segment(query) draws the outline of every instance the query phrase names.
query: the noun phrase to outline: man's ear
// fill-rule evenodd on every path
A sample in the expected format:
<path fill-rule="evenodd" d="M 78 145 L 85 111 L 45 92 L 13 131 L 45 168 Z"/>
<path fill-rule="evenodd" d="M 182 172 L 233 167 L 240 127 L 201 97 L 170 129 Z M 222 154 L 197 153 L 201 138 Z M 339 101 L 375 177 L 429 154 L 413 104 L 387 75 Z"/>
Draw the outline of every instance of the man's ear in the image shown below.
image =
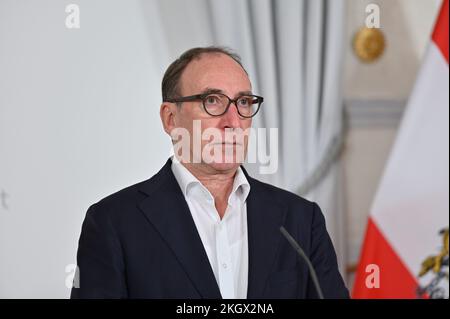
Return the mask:
<path fill-rule="evenodd" d="M 176 122 L 175 117 L 176 113 L 176 109 L 175 105 L 171 103 L 163 102 L 160 107 L 160 115 L 164 130 L 170 136 L 172 131 L 176 126 Z"/>

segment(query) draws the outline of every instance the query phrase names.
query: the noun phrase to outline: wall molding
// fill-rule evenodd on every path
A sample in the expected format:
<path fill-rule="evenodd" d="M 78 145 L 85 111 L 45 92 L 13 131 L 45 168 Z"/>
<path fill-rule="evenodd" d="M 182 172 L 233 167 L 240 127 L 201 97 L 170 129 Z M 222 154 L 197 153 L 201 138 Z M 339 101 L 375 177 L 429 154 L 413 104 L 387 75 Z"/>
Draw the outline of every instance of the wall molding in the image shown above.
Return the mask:
<path fill-rule="evenodd" d="M 401 120 L 406 103 L 406 100 L 370 100 L 350 99 L 344 101 L 344 109 L 346 113 L 348 124 L 350 128 L 365 128 L 363 127 L 372 128 L 376 127 L 385 128 L 397 128 Z"/>

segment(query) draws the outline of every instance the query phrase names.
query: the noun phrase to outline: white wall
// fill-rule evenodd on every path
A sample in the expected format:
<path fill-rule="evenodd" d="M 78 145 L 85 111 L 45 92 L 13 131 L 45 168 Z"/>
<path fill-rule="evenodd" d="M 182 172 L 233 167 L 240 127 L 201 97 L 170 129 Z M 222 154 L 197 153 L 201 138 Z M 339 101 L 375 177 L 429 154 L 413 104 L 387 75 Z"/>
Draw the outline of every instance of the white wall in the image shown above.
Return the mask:
<path fill-rule="evenodd" d="M 344 95 L 346 99 L 381 100 L 403 100 L 408 97 L 416 76 L 421 59 L 426 48 L 436 15 L 442 0 L 348 0 L 347 13 L 347 22 L 348 50 L 345 59 L 345 82 Z M 361 63 L 354 54 L 351 47 L 354 34 L 359 28 L 363 26 L 367 15 L 365 9 L 368 3 L 377 4 L 380 9 L 380 29 L 384 33 L 386 41 L 386 47 L 384 55 L 378 60 L 371 64 Z"/>
<path fill-rule="evenodd" d="M 170 141 L 163 132 L 159 119 L 160 85 L 162 73 L 168 62 L 157 58 L 163 56 L 165 48 L 158 43 L 151 42 L 149 37 L 158 38 L 159 24 L 149 5 L 136 0 L 118 1 L 96 0 L 50 1 L 0 0 L 0 192 L 6 193 L 4 201 L 0 201 L 0 298 L 65 298 L 70 294 L 65 285 L 67 264 L 74 263 L 81 224 L 88 206 L 105 196 L 124 187 L 150 177 L 162 166 L 170 153 Z M 65 6 L 70 3 L 79 3 L 82 28 L 69 30 L 65 26 Z"/>

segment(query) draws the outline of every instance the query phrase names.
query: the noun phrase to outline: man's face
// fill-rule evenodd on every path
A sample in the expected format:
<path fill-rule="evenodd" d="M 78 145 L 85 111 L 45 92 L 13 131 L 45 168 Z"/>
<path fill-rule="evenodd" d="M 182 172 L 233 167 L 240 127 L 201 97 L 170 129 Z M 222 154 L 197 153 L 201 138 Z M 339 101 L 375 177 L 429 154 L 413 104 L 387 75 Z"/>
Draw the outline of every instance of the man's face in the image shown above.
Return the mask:
<path fill-rule="evenodd" d="M 190 133 L 190 151 L 191 159 L 201 157 L 201 165 L 211 171 L 221 171 L 236 170 L 247 153 L 248 137 L 240 134 L 241 138 L 233 138 L 233 134 L 244 132 L 248 133 L 251 126 L 251 119 L 241 117 L 238 113 L 236 106 L 233 102 L 226 113 L 220 116 L 212 116 L 205 112 L 202 101 L 195 101 L 191 102 L 183 102 L 181 107 L 177 107 L 174 120 L 175 127 L 184 128 Z M 205 93 L 211 91 L 218 91 L 233 99 L 243 94 L 251 94 L 251 84 L 247 75 L 240 65 L 227 55 L 218 53 L 219 54 L 203 54 L 200 59 L 191 61 L 182 74 L 180 81 L 180 90 L 181 96 L 187 96 Z M 193 144 L 196 138 L 201 141 L 201 150 L 196 149 Z M 216 133 L 215 137 L 209 133 L 209 139 L 205 139 L 205 131 Z M 216 137 L 221 136 L 218 145 Z M 193 127 L 196 119 L 197 129 Z M 201 130 L 197 128 L 200 122 Z M 204 158 L 209 155 L 209 159 Z M 199 133 L 203 135 L 198 137 Z M 197 150 L 197 154 L 193 153 Z"/>

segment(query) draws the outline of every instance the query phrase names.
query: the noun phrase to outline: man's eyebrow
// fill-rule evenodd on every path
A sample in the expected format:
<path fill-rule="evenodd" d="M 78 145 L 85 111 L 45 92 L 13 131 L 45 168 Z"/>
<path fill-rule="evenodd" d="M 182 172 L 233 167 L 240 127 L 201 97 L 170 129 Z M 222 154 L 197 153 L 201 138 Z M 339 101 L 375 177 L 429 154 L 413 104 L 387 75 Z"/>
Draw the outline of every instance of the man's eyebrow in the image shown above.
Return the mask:
<path fill-rule="evenodd" d="M 209 87 L 202 90 L 201 94 L 210 94 L 219 93 L 224 94 L 224 91 L 220 89 L 214 88 L 209 88 Z M 238 92 L 237 96 L 246 95 L 251 95 L 253 94 L 252 91 L 241 91 L 239 92 Z"/>
<path fill-rule="evenodd" d="M 207 94 L 218 93 L 224 94 L 224 91 L 220 89 L 206 87 L 208 88 L 203 89 L 201 93 L 203 94 Z"/>

